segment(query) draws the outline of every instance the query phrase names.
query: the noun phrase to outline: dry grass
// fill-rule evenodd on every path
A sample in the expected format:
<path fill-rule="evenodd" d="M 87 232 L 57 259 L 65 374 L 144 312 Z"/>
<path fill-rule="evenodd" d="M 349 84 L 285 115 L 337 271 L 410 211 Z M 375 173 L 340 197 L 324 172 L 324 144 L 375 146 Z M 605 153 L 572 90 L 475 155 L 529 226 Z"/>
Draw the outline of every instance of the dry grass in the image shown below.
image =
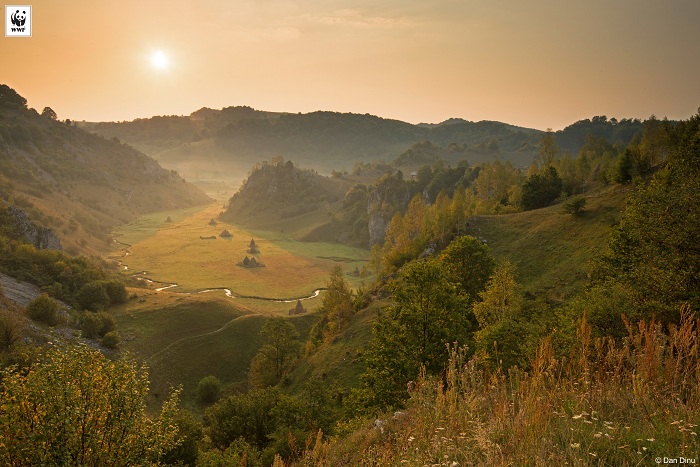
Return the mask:
<path fill-rule="evenodd" d="M 228 288 L 238 295 L 272 298 L 292 298 L 310 295 L 313 290 L 324 287 L 331 267 L 338 262 L 327 258 L 336 257 L 348 258 L 350 262 L 344 262 L 343 267 L 349 272 L 357 266 L 361 268 L 368 256 L 368 251 L 335 244 L 296 242 L 281 235 L 257 231 L 253 233 L 231 224 L 220 222 L 215 226 L 208 225 L 209 220 L 217 217 L 221 209 L 217 204 L 195 212 L 191 210 L 177 215 L 165 213 L 143 216 L 140 220 L 120 229 L 119 241 L 132 245 L 128 248 L 129 256 L 124 256 L 124 251 L 114 252 L 112 258 L 121 260 L 132 271 L 148 271 L 148 277 L 159 281 L 179 284 L 178 291 L 192 291 L 216 288 Z M 264 263 L 266 267 L 254 268 L 243 268 L 235 265 L 245 257 L 251 238 L 255 239 L 261 254 L 255 256 Z M 225 228 L 234 236 L 228 240 L 218 236 Z M 217 236 L 215 240 L 204 240 L 199 237 Z M 169 214 L 173 223 L 164 223 Z"/>
<path fill-rule="evenodd" d="M 452 349 L 449 367 L 443 378 L 423 377 L 412 386 L 410 404 L 405 414 L 387 418 L 381 430 L 372 424 L 341 438 L 310 442 L 304 457 L 295 465 L 423 465 L 446 466 L 487 465 L 531 465 L 618 466 L 655 465 L 657 457 L 670 459 L 672 463 L 681 458 L 697 460 L 700 454 L 697 426 L 700 422 L 700 322 L 685 308 L 681 325 L 665 334 L 655 322 L 629 325 L 629 335 L 621 345 L 609 339 L 590 340 L 590 328 L 584 320 L 579 329 L 578 346 L 568 358 L 555 359 L 549 339 L 542 341 L 529 373 L 514 369 L 506 373 L 485 371 L 465 359 L 463 352 Z"/>

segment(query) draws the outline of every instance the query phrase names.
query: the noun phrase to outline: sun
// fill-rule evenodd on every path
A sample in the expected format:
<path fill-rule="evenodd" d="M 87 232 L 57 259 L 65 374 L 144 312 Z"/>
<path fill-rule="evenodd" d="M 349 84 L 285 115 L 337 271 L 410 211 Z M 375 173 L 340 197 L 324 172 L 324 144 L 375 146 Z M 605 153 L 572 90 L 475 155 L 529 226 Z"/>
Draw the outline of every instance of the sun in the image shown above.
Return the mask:
<path fill-rule="evenodd" d="M 164 69 L 168 67 L 169 63 L 169 58 L 161 51 L 159 50 L 154 52 L 151 56 L 151 65 L 155 68 L 160 69 Z"/>

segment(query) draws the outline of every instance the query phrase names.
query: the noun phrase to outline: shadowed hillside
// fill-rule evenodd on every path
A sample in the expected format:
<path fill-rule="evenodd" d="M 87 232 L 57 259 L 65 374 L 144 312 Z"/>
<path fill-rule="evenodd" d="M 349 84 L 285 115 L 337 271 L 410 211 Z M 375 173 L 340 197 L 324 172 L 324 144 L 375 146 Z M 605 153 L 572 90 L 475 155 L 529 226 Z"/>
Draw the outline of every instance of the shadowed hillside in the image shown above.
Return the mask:
<path fill-rule="evenodd" d="M 227 171 L 242 171 L 251 164 L 280 155 L 328 173 L 332 169 L 352 168 L 354 163 L 364 161 L 392 160 L 416 143 L 428 140 L 446 148 L 463 158 L 466 153 L 472 161 L 481 161 L 502 157 L 520 165 L 528 165 L 534 156 L 540 131 L 517 127 L 497 122 L 471 122 L 455 119 L 436 125 L 417 125 L 370 115 L 320 111 L 303 114 L 275 113 L 254 110 L 247 107 L 231 107 L 220 110 L 202 109 L 188 116 L 155 117 L 119 123 L 80 123 L 86 128 L 109 138 L 116 136 L 153 156 L 167 167 L 175 168 L 189 176 L 228 177 Z"/>
<path fill-rule="evenodd" d="M 174 172 L 164 169 L 153 159 L 116 140 L 108 140 L 75 127 L 69 122 L 58 121 L 54 112 L 48 108 L 40 114 L 26 107 L 26 99 L 3 84 L 0 88 L 0 196 L 4 203 L 16 206 L 27 213 L 32 220 L 43 226 L 52 228 L 69 249 L 104 249 L 109 239 L 108 233 L 113 226 L 128 222 L 142 213 L 193 206 L 209 202 L 209 198 Z"/>

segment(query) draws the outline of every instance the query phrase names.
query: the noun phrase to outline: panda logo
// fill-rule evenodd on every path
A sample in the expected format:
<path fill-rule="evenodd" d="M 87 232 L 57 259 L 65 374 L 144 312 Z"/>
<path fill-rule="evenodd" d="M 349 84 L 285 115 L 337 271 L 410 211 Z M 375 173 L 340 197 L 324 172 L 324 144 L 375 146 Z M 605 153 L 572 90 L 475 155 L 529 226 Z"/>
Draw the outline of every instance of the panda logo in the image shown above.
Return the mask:
<path fill-rule="evenodd" d="M 11 22 L 16 26 L 24 26 L 24 25 L 26 21 L 26 11 L 25 11 L 20 12 L 20 10 L 16 10 L 11 16 Z"/>

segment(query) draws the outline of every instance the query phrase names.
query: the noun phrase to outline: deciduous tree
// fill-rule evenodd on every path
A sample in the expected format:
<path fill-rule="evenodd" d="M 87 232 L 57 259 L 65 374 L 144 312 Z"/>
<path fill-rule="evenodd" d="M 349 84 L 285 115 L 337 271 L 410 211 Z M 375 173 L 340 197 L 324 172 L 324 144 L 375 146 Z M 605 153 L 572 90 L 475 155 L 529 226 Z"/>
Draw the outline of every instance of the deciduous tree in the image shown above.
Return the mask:
<path fill-rule="evenodd" d="M 406 384 L 417 377 L 422 366 L 432 373 L 440 372 L 448 358 L 445 345 L 456 342 L 463 344 L 470 342 L 474 327 L 467 310 L 467 300 L 460 287 L 451 277 L 444 267 L 444 263 L 436 258 L 429 258 L 410 262 L 401 269 L 391 288 L 396 304 L 387 308 L 375 327 L 373 341 L 366 355 L 366 370 L 362 377 L 361 387 L 353 394 L 351 403 L 356 407 L 387 409 L 401 404 L 407 395 Z"/>
<path fill-rule="evenodd" d="M 273 385 L 279 382 L 300 354 L 301 348 L 298 331 L 288 319 L 277 317 L 267 320 L 260 332 L 266 341 L 252 361 L 249 376 L 250 382 L 257 387 L 264 387 Z"/>
<path fill-rule="evenodd" d="M 25 372 L 12 367 L 3 371 L 0 393 L 0 462 L 4 465 L 96 465 L 131 466 L 157 461 L 160 455 L 177 444 L 177 432 L 173 423 L 178 397 L 176 392 L 166 401 L 159 416 L 151 419 L 145 413 L 145 398 L 148 392 L 148 378 L 145 370 L 126 360 L 110 361 L 100 353 L 86 346 L 51 349 L 43 359 Z"/>

